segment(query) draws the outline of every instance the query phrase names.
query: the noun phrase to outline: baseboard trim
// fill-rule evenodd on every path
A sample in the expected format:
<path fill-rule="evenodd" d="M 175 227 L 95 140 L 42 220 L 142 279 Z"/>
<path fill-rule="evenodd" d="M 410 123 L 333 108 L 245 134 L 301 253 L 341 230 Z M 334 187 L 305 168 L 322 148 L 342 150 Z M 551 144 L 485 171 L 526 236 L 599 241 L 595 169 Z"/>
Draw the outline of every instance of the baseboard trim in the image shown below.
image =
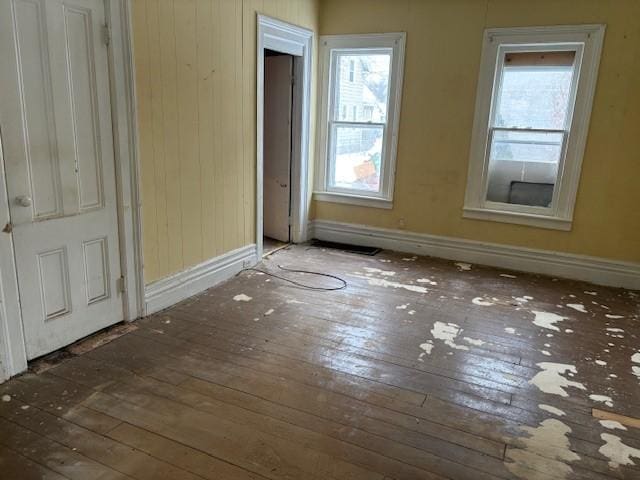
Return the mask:
<path fill-rule="evenodd" d="M 640 264 L 565 253 L 533 249 L 447 237 L 322 220 L 314 220 L 309 225 L 310 237 L 322 240 L 370 246 L 410 253 L 522 271 L 590 282 L 595 284 L 640 290 Z"/>
<path fill-rule="evenodd" d="M 145 286 L 145 315 L 149 315 L 169 307 L 183 300 L 199 293 L 233 276 L 243 268 L 257 263 L 256 244 L 251 244 L 216 257 L 183 271 Z"/>

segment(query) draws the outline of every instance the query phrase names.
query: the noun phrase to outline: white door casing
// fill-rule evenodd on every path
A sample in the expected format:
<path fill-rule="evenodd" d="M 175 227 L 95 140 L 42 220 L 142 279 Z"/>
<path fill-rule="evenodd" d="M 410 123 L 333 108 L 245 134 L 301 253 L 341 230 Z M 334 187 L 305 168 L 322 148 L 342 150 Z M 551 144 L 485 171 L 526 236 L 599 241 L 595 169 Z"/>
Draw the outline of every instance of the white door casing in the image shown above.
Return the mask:
<path fill-rule="evenodd" d="M 114 157 L 110 107 L 107 47 L 104 41 L 105 6 L 102 0 L 14 0 L 0 2 L 0 57 L 3 67 L 0 73 L 0 117 L 7 188 L 27 358 L 34 358 L 68 344 L 93 332 L 123 319 L 122 301 L 117 286 L 120 273 Z"/>
<path fill-rule="evenodd" d="M 285 242 L 290 240 L 290 224 L 289 220 L 290 212 L 291 174 L 292 98 L 293 58 L 289 55 L 278 55 L 265 57 L 264 133 L 264 235 L 271 238 Z"/>

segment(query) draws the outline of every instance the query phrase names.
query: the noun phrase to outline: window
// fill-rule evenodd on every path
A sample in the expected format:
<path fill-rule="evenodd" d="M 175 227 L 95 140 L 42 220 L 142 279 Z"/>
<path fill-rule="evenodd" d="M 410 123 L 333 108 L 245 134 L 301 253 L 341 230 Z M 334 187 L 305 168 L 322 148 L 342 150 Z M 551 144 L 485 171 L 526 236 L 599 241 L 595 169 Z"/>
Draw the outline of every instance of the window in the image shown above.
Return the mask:
<path fill-rule="evenodd" d="M 566 230 L 570 229 L 596 80 L 604 26 L 584 26 L 493 29 L 486 31 L 479 78 L 464 217 L 524 224 Z"/>
<path fill-rule="evenodd" d="M 323 91 L 320 112 L 320 134 L 316 196 L 319 200 L 361 204 L 386 208 L 390 208 L 393 192 L 393 180 L 401 90 L 405 34 L 387 34 L 334 36 L 321 38 Z M 345 117 L 349 105 L 349 120 Z"/>

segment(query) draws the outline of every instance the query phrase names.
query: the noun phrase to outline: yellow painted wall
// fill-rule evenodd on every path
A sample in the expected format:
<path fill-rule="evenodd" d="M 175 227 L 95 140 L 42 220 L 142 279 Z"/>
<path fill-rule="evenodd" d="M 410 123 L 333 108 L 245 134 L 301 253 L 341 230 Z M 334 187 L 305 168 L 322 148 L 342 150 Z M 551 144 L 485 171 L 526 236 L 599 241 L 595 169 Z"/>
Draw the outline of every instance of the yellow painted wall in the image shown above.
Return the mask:
<path fill-rule="evenodd" d="M 332 34 L 407 31 L 406 63 L 398 148 L 396 185 L 393 211 L 314 201 L 314 218 L 398 229 L 402 219 L 410 231 L 640 262 L 640 0 L 323 0 L 320 12 L 320 34 Z M 572 231 L 564 232 L 462 218 L 482 37 L 484 28 L 605 22 L 607 29 Z"/>
<path fill-rule="evenodd" d="M 143 244 L 145 282 L 149 283 L 229 251 L 255 242 L 255 224 L 256 12 L 263 13 L 317 31 L 318 0 L 133 0 L 133 26 L 142 192 Z"/>

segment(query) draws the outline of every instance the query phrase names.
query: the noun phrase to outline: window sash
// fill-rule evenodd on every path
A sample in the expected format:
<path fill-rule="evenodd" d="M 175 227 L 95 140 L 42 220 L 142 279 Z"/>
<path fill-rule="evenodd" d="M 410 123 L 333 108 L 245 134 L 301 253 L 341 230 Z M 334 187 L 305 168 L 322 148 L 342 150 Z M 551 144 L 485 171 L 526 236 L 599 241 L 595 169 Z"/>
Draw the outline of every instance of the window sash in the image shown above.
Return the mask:
<path fill-rule="evenodd" d="M 372 197 L 383 197 L 386 185 L 384 156 L 387 140 L 387 123 L 342 121 L 336 121 L 330 120 L 328 123 L 328 140 L 325 187 L 328 192 L 344 193 L 354 195 Z M 337 129 L 341 126 L 356 128 L 368 128 L 377 129 L 382 128 L 382 138 L 380 168 L 380 181 L 378 191 L 373 191 L 362 189 L 351 189 L 332 185 L 332 181 L 334 177 L 336 161 L 336 146 L 335 142 Z"/>
<path fill-rule="evenodd" d="M 498 57 L 494 75 L 490 103 L 490 114 L 488 120 L 484 159 L 480 204 L 482 208 L 550 216 L 557 210 L 558 194 L 561 186 L 566 157 L 568 143 L 577 97 L 577 90 L 582 57 L 580 48 L 572 44 L 551 44 L 524 45 L 501 45 L 498 49 Z M 562 52 L 565 51 L 576 51 L 568 102 L 568 106 L 563 129 L 551 129 L 512 127 L 497 127 L 496 122 L 497 106 L 502 93 L 502 82 L 504 73 L 506 56 L 510 53 L 529 52 Z M 552 201 L 549 207 L 530 206 L 491 201 L 487 199 L 489 183 L 489 165 L 494 133 L 498 131 L 505 131 L 551 133 L 562 133 L 563 137 L 557 173 L 554 185 Z"/>

